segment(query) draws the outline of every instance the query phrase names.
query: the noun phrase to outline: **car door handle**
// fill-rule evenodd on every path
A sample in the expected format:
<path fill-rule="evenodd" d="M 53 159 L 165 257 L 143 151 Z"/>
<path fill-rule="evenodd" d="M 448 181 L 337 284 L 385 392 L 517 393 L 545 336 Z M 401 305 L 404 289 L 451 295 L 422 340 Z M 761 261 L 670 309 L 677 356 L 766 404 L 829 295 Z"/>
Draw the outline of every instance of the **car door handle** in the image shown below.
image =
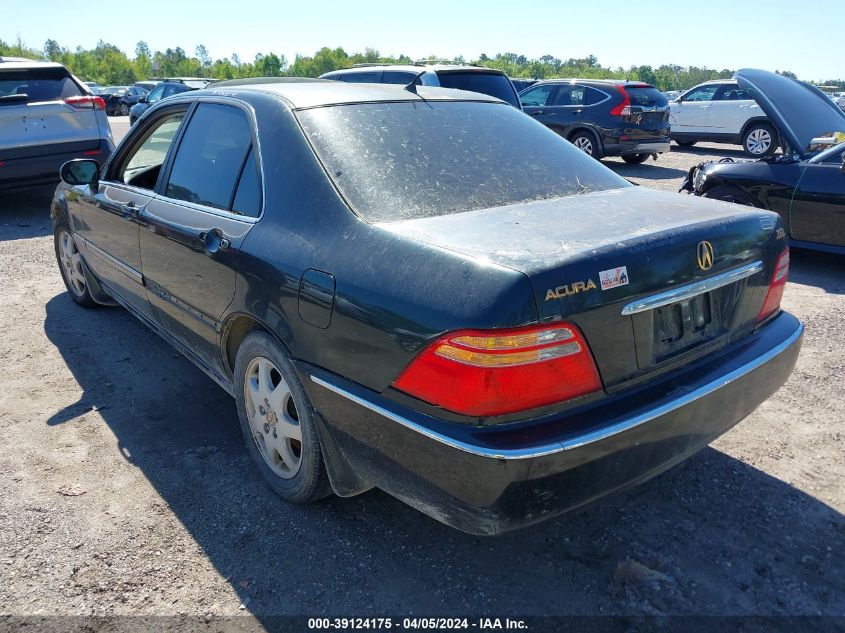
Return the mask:
<path fill-rule="evenodd" d="M 531 116 L 535 116 L 542 115 L 544 112 L 541 110 L 530 112 Z"/>
<path fill-rule="evenodd" d="M 224 234 L 222 230 L 218 228 L 215 228 L 208 231 L 204 231 L 199 234 L 199 238 L 203 245 L 204 249 L 207 254 L 213 254 L 219 251 L 228 249 L 231 245 L 231 241 L 229 237 Z"/>
<path fill-rule="evenodd" d="M 140 208 L 132 201 L 128 202 L 120 205 L 120 207 L 126 217 L 134 217 L 138 215 Z"/>

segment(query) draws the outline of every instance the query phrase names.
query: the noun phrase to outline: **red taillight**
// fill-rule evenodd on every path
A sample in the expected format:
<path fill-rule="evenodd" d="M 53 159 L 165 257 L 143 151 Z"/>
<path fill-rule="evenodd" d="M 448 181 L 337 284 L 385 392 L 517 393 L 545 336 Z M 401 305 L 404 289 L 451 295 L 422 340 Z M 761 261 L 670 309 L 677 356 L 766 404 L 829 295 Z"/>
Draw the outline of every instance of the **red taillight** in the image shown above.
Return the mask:
<path fill-rule="evenodd" d="M 473 416 L 490 416 L 512 413 L 563 401 L 598 391 L 602 386 L 593 358 L 579 329 L 574 324 L 560 324 L 496 330 L 464 330 L 445 335 L 427 347 L 405 370 L 394 383 L 394 387 L 424 401 L 457 413 Z"/>
<path fill-rule="evenodd" d="M 82 95 L 78 96 L 74 96 L 64 99 L 65 103 L 77 109 L 88 109 L 105 110 L 105 103 L 101 96 L 87 95 Z"/>
<path fill-rule="evenodd" d="M 610 114 L 616 116 L 631 116 L 631 104 L 629 95 L 623 86 L 617 85 L 616 87 L 623 97 L 622 101 L 610 110 Z"/>
<path fill-rule="evenodd" d="M 758 323 L 764 320 L 779 309 L 781 301 L 788 277 L 790 258 L 789 247 L 782 252 L 777 261 L 767 294 L 763 305 L 758 315 L 757 319 Z"/>

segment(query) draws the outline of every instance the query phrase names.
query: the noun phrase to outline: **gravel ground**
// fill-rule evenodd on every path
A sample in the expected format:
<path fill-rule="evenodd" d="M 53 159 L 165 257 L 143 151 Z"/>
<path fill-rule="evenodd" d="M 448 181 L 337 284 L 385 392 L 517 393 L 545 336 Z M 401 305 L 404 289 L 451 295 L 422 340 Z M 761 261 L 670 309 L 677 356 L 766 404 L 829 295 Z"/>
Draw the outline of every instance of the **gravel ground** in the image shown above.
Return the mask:
<path fill-rule="evenodd" d="M 746 420 L 695 457 L 644 486 L 535 527 L 496 538 L 477 538 L 447 528 L 378 491 L 303 507 L 288 505 L 271 494 L 248 459 L 238 425 L 234 401 L 198 370 L 121 308 L 82 311 L 65 294 L 54 259 L 46 188 L 4 194 L 0 200 L 0 355 L 4 368 L 0 392 L 0 615 L 106 616 L 101 625 L 120 615 L 177 615 L 211 627 L 225 615 L 252 615 L 236 622 L 247 629 L 269 626 L 274 615 L 531 615 L 548 614 L 845 615 L 845 407 L 841 393 L 845 374 L 845 259 L 796 251 L 783 306 L 808 324 L 803 351 L 790 382 Z M 675 191 L 687 169 L 696 161 L 741 153 L 731 146 L 703 145 L 633 167 L 611 158 L 605 164 L 642 185 Z M 127 128 L 125 119 L 111 119 L 118 138 Z"/>

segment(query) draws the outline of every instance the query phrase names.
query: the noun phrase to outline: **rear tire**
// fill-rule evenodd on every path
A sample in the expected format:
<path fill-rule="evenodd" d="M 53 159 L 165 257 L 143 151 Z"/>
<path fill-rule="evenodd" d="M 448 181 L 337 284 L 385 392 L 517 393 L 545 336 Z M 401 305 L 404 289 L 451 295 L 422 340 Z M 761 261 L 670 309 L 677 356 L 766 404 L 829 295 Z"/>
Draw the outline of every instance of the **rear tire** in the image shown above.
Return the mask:
<path fill-rule="evenodd" d="M 129 107 L 126 103 L 121 103 L 119 107 L 119 112 L 120 116 L 128 116 L 130 108 Z"/>
<path fill-rule="evenodd" d="M 677 140 L 676 138 L 675 143 L 678 145 L 682 147 L 690 147 L 695 145 L 697 141 L 683 140 Z"/>
<path fill-rule="evenodd" d="M 764 208 L 760 201 L 741 189 L 732 185 L 722 184 L 712 187 L 703 193 L 702 197 L 719 200 L 756 208 Z"/>
<path fill-rule="evenodd" d="M 317 500 L 332 492 L 323 460 L 316 423 L 316 414 L 297 377 L 286 351 L 275 339 L 265 332 L 252 332 L 245 337 L 238 351 L 235 364 L 234 381 L 238 415 L 249 453 L 272 490 L 287 501 L 298 503 L 306 503 Z"/>
<path fill-rule="evenodd" d="M 645 162 L 649 158 L 650 154 L 628 154 L 621 157 L 626 163 L 631 164 L 641 164 Z"/>
<path fill-rule="evenodd" d="M 757 158 L 771 155 L 776 151 L 778 143 L 776 133 L 772 126 L 766 123 L 756 123 L 749 126 L 742 137 L 742 146 L 746 155 Z"/>
<path fill-rule="evenodd" d="M 587 130 L 578 130 L 568 139 L 578 149 L 598 160 L 602 158 L 602 152 L 600 144 L 594 134 Z"/>
<path fill-rule="evenodd" d="M 89 284 L 79 251 L 76 245 L 69 226 L 66 220 L 61 219 L 54 228 L 54 247 L 57 260 L 62 279 L 71 298 L 79 305 L 86 308 L 93 308 L 99 305 L 93 298 L 89 289 Z"/>

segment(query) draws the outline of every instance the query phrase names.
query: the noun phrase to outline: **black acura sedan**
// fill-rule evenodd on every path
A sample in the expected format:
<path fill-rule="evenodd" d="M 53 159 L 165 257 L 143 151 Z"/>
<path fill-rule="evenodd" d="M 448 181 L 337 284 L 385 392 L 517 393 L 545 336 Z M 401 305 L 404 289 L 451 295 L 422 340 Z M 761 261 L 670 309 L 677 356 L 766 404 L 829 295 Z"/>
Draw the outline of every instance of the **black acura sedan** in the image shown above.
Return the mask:
<path fill-rule="evenodd" d="M 774 211 L 781 215 L 792 246 L 845 254 L 845 113 L 817 88 L 782 75 L 754 69 L 745 69 L 737 72 L 735 78 L 741 86 L 755 90 L 760 105 L 779 132 L 785 150 L 783 154 L 757 160 L 706 162 L 693 168 L 681 189 L 701 196 Z"/>
<path fill-rule="evenodd" d="M 795 363 L 803 333 L 802 323 L 779 308 L 789 268 L 789 253 L 777 214 L 634 187 L 536 121 L 491 96 L 445 89 L 314 81 L 227 86 L 175 95 L 151 108 L 102 167 L 90 159 L 67 162 L 52 205 L 57 261 L 70 296 L 83 307 L 119 303 L 168 341 L 235 397 L 248 450 L 272 488 L 288 501 L 305 502 L 333 493 L 345 497 L 379 487 L 440 521 L 472 533 L 491 534 L 531 524 L 661 473 L 702 448 L 751 412 L 786 380 Z"/>

